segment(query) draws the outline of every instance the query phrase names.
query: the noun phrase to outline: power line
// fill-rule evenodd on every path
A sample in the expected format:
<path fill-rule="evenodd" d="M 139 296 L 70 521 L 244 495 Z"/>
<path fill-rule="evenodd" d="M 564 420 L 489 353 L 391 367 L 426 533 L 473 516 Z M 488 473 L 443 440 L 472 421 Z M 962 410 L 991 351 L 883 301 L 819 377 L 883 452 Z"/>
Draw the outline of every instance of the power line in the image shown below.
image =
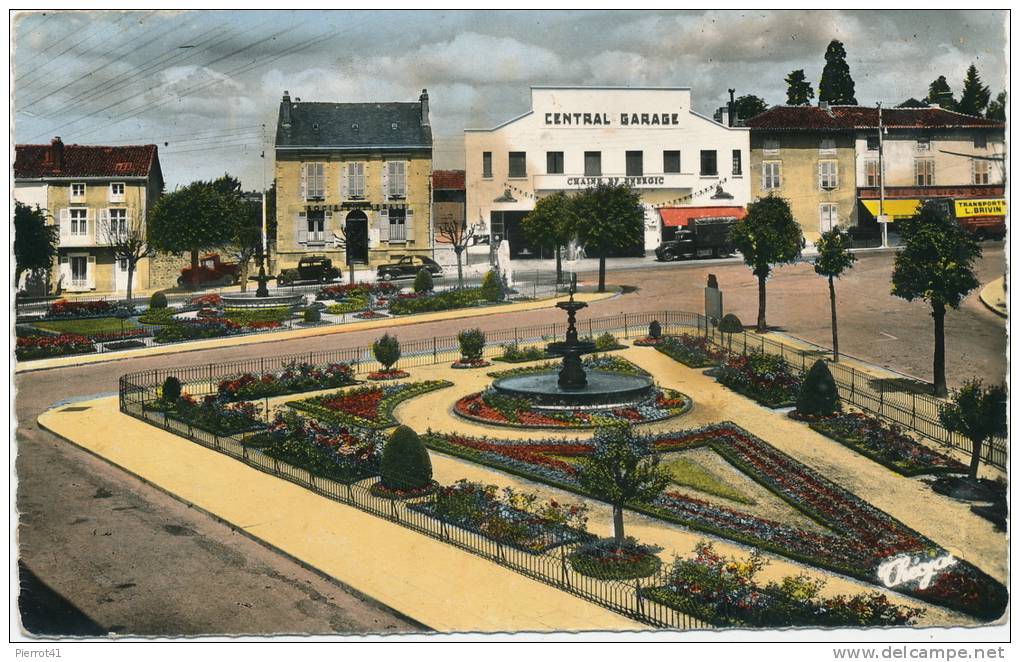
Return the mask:
<path fill-rule="evenodd" d="M 124 14 L 112 24 L 102 26 L 88 36 L 76 42 L 43 64 L 15 79 L 16 84 L 20 79 L 22 85 L 29 83 L 27 79 L 40 72 L 52 62 L 56 60 L 86 41 L 98 35 L 109 28 L 114 28 L 126 18 L 128 14 Z"/>
<path fill-rule="evenodd" d="M 56 39 L 42 50 L 27 57 L 29 61 L 24 64 L 30 64 L 40 57 L 54 48 L 63 44 L 66 37 L 77 31 L 73 25 L 61 39 Z M 46 16 L 48 18 L 56 15 L 56 13 L 52 12 Z"/>

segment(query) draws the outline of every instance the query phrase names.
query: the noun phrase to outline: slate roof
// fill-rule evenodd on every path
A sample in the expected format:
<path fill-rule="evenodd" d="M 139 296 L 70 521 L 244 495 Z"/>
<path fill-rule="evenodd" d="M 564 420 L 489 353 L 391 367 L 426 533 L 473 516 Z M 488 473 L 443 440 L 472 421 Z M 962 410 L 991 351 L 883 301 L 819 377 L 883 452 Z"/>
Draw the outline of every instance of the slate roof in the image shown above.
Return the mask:
<path fill-rule="evenodd" d="M 157 145 L 106 146 L 65 144 L 63 148 L 63 168 L 57 171 L 50 156 L 51 144 L 23 144 L 16 146 L 14 169 L 16 179 L 30 179 L 50 177 L 147 177 L 153 167 L 158 168 Z"/>
<path fill-rule="evenodd" d="M 291 119 L 289 130 L 283 123 L 284 105 L 289 101 L 282 101 L 277 126 L 276 147 L 364 148 L 371 147 L 391 147 L 432 148 L 432 135 L 430 126 L 422 124 L 421 102 L 404 103 L 400 102 L 369 103 L 289 102 Z"/>
<path fill-rule="evenodd" d="M 827 109 L 814 106 L 775 106 L 748 120 L 746 124 L 752 131 L 763 130 L 850 131 L 860 129 L 878 128 L 878 109 L 874 107 L 835 105 Z M 964 114 L 936 107 L 932 108 L 891 108 L 882 110 L 883 126 L 892 129 L 926 129 L 973 128 L 1004 129 L 1004 122 Z"/>
<path fill-rule="evenodd" d="M 465 190 L 465 171 L 461 170 L 435 170 L 432 174 L 432 182 L 434 190 L 457 190 L 461 191 Z"/>

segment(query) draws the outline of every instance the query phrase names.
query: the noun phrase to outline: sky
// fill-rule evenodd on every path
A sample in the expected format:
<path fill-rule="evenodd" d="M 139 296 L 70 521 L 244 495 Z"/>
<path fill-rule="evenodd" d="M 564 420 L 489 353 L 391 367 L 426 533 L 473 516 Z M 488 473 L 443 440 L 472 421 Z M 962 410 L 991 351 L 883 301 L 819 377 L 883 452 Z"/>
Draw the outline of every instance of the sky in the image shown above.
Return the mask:
<path fill-rule="evenodd" d="M 422 88 L 428 88 L 435 143 L 434 169 L 463 167 L 463 129 L 494 126 L 529 110 L 530 85 L 690 86 L 694 110 L 710 116 L 728 97 L 727 88 L 762 97 L 770 104 L 785 103 L 786 74 L 801 68 L 817 90 L 827 45 L 833 38 L 844 42 L 859 104 L 895 105 L 910 97 L 924 98 L 929 82 L 944 74 L 958 97 L 967 67 L 973 62 L 994 96 L 1006 88 L 1007 70 L 1006 11 L 511 11 L 140 11 L 22 12 L 13 19 L 14 136 L 17 143 L 43 143 L 58 135 L 68 144 L 157 144 L 168 190 L 197 179 L 210 179 L 227 172 L 241 178 L 245 189 L 258 190 L 272 178 L 272 143 L 282 91 L 308 102 L 417 101 Z"/>

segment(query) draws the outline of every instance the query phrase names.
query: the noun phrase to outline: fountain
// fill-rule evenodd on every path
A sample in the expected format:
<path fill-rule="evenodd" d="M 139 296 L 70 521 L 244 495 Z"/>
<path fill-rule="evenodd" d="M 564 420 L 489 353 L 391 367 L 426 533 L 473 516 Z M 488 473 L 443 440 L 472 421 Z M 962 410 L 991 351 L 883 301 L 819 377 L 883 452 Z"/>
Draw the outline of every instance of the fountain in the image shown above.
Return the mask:
<path fill-rule="evenodd" d="M 268 281 L 275 280 L 275 276 L 267 275 L 265 268 L 266 254 L 260 249 L 255 256 L 259 266 L 258 275 L 250 276 L 249 279 L 259 283 L 254 296 L 244 292 L 238 293 L 226 293 L 221 296 L 225 306 L 233 308 L 258 308 L 282 306 L 293 307 L 304 305 L 304 295 L 291 293 L 285 294 L 270 294 L 267 285 Z"/>
<path fill-rule="evenodd" d="M 575 301 L 576 275 L 571 278 L 568 301 L 558 302 L 555 306 L 567 312 L 568 325 L 564 340 L 547 345 L 547 352 L 562 357 L 562 363 L 558 372 L 554 370 L 501 378 L 492 383 L 493 390 L 503 395 L 527 400 L 536 408 L 591 408 L 633 406 L 648 400 L 654 393 L 654 382 L 650 377 L 595 370 L 585 371 L 581 356 L 595 352 L 594 342 L 579 340 L 576 325 L 576 313 L 588 305 L 584 302 Z"/>

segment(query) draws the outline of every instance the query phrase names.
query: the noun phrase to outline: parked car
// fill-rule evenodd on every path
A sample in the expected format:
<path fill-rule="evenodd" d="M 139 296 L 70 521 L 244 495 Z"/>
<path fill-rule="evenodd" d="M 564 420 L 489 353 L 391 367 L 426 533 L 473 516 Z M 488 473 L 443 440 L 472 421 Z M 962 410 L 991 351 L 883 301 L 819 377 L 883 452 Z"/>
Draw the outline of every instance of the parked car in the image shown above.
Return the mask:
<path fill-rule="evenodd" d="M 734 217 L 698 218 L 688 227 L 678 228 L 672 240 L 664 242 L 655 250 L 657 261 L 671 261 L 683 258 L 728 256 L 734 252 L 734 248 L 729 238 L 729 231 L 736 221 Z"/>
<path fill-rule="evenodd" d="M 396 262 L 380 265 L 377 269 L 377 279 L 385 281 L 407 278 L 414 278 L 420 269 L 425 268 L 435 277 L 439 277 L 443 275 L 442 267 L 429 257 L 419 256 L 403 256 Z"/>
<path fill-rule="evenodd" d="M 331 259 L 321 256 L 308 256 L 300 258 L 297 268 L 284 269 L 277 275 L 277 284 L 282 285 L 292 285 L 298 282 L 309 282 L 328 283 L 337 280 L 341 277 L 341 271 L 332 265 Z"/>
<path fill-rule="evenodd" d="M 209 254 L 201 257 L 198 267 L 198 286 L 222 286 L 236 284 L 239 278 L 239 264 L 222 262 L 219 254 Z M 178 286 L 189 286 L 192 282 L 192 269 L 190 266 L 182 269 L 177 281 Z"/>

